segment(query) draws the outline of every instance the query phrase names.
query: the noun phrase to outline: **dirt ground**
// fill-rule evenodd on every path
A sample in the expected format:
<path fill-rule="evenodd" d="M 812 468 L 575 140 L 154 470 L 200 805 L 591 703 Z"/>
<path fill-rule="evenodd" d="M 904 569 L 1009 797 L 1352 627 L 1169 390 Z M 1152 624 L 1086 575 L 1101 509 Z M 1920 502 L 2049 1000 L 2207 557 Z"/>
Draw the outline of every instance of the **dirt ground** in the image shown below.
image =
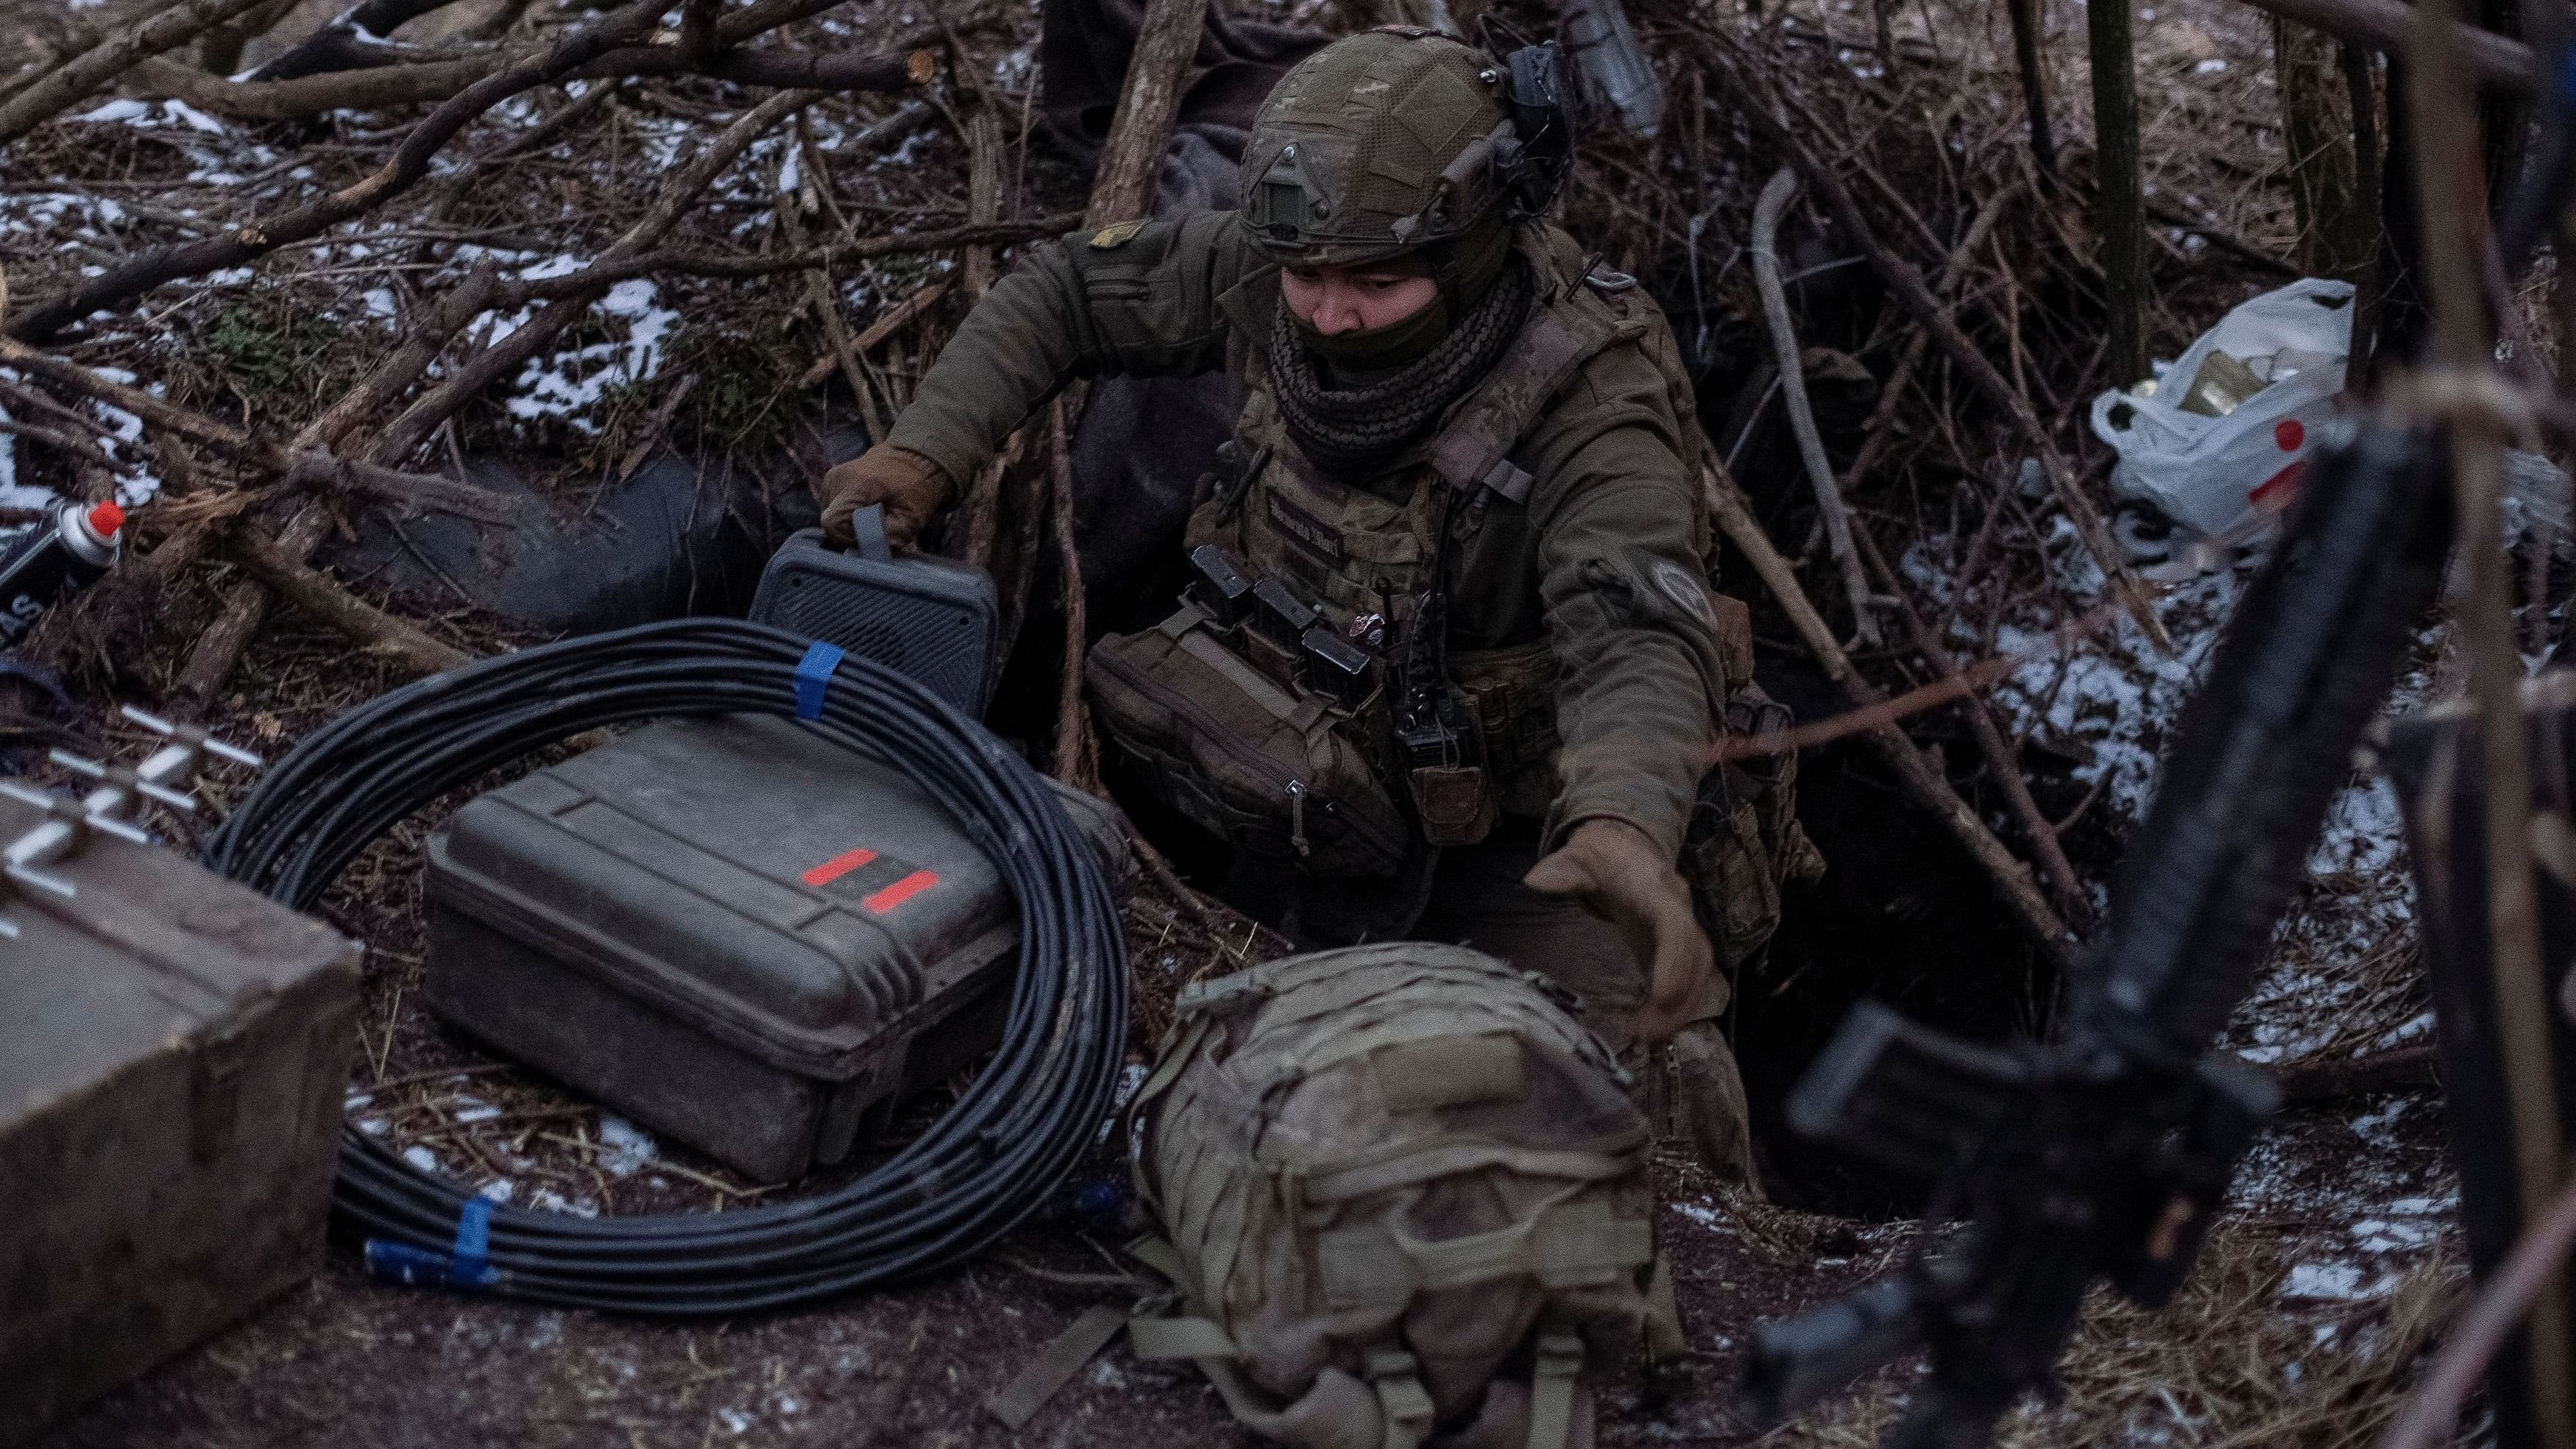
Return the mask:
<path fill-rule="evenodd" d="M 331 1245 L 310 1282 L 58 1427 L 37 1449 L 247 1449 L 251 1446 L 590 1446 L 1254 1444 L 1193 1369 L 1138 1362 L 1117 1342 L 1016 1434 L 980 1406 L 1088 1306 L 1129 1306 L 1151 1288 L 1119 1250 L 1124 1231 L 1058 1217 L 1023 1226 L 975 1266 L 947 1278 L 790 1312 L 723 1322 L 666 1323 L 536 1307 L 371 1282 L 350 1246 Z M 2212 1443 L 2340 1443 L 2260 1429 L 2323 1415 L 2348 1420 L 2358 1393 L 2383 1401 L 2422 1338 L 2407 1317 L 2456 1288 L 2446 1241 L 2455 1196 L 2442 1158 L 2437 1101 L 2417 1094 L 2287 1115 L 2242 1174 L 2235 1212 L 2182 1303 L 2162 1317 L 2113 1308 L 2096 1314 L 2072 1359 L 2069 1405 L 2023 1412 L 2008 1445 L 2083 1443 L 2106 1419 L 2198 1425 Z M 481 1052 L 418 1009 L 417 828 L 354 867 L 328 914 L 374 944 L 351 1113 L 432 1154 L 439 1169 L 612 1212 L 708 1210 L 757 1194 L 718 1165 L 667 1143 L 621 1173 L 602 1169 L 599 1110 Z M 1692 1352 L 1689 1378 L 1656 1394 L 1633 1372 L 1601 1386 L 1601 1443 L 1751 1443 L 1728 1403 L 1739 1351 L 1753 1322 L 1799 1309 L 1893 1264 L 1915 1227 L 1789 1211 L 1731 1197 L 1670 1153 L 1658 1160 L 1660 1233 Z M 232 735 L 271 749 L 389 682 L 352 669 L 330 638 L 288 622 L 250 657 L 224 723 Z M 1165 980 L 1275 951 L 1276 941 L 1211 941 L 1166 913 L 1147 890 L 1129 902 L 1128 921 L 1147 1018 Z M 1892 1414 L 1904 1375 L 1887 1374 L 1853 1400 L 1817 1410 L 1764 1443 L 1859 1446 Z M 2292 1293 L 2303 1263 L 2351 1258 L 2373 1222 L 2359 1279 L 2314 1298 Z"/>

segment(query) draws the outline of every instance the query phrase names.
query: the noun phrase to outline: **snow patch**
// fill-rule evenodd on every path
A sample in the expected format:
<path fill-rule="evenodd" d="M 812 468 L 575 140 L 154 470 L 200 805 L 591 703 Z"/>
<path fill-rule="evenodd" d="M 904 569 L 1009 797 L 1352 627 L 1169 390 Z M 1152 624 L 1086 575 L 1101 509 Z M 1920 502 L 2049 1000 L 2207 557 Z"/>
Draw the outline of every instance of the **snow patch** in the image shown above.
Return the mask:
<path fill-rule="evenodd" d="M 626 1120 L 613 1115 L 602 1115 L 599 1134 L 601 1143 L 607 1149 L 601 1159 L 601 1166 L 613 1176 L 624 1178 L 632 1175 L 658 1156 L 658 1146 L 652 1137 Z"/>
<path fill-rule="evenodd" d="M 656 306 L 657 284 L 645 279 L 630 279 L 614 285 L 596 305 L 599 311 L 627 321 L 626 341 L 594 344 L 540 359 L 531 359 L 515 380 L 516 393 L 505 404 L 513 416 L 528 419 L 551 416 L 567 418 L 584 431 L 594 431 L 596 426 L 578 415 L 595 405 L 610 388 L 648 380 L 658 373 L 665 340 L 681 321 L 678 310 Z M 526 319 L 524 313 L 495 334 L 504 336 Z"/>
<path fill-rule="evenodd" d="M 77 123 L 101 123 L 158 124 L 154 117 L 154 107 L 149 103 L 131 98 L 120 98 L 111 100 L 92 110 L 67 117 L 69 121 Z"/>
<path fill-rule="evenodd" d="M 2347 1301 L 2364 1296 L 2361 1271 L 2356 1265 L 2337 1263 L 2302 1263 L 2292 1267 L 2284 1280 L 2281 1291 L 2284 1298 L 2336 1301 Z"/>
<path fill-rule="evenodd" d="M 1675 1213 L 1695 1223 L 1704 1229 L 1717 1233 L 1732 1233 L 1732 1227 L 1723 1221 L 1718 1211 L 1712 1206 L 1698 1203 L 1674 1202 L 1669 1205 Z"/>
<path fill-rule="evenodd" d="M 563 1213 L 586 1218 L 595 1218 L 598 1213 L 597 1205 L 585 1198 L 568 1199 L 553 1189 L 541 1188 L 532 1193 L 530 1206 L 538 1209 Z"/>

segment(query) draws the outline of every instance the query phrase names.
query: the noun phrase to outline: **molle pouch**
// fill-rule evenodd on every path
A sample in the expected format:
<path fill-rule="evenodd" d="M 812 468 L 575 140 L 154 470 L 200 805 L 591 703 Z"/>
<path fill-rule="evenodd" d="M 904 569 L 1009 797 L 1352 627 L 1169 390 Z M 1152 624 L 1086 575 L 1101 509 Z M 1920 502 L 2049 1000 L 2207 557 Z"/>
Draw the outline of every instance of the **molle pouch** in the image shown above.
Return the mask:
<path fill-rule="evenodd" d="M 1556 726 L 1557 664 L 1549 641 L 1543 638 L 1523 644 L 1483 650 L 1452 651 L 1449 662 L 1451 674 L 1471 702 L 1482 742 L 1484 762 L 1493 779 L 1502 814 L 1543 817 L 1560 784 L 1552 767 L 1560 742 Z"/>
<path fill-rule="evenodd" d="M 1440 846 L 1480 844 L 1499 819 L 1499 801 L 1489 773 L 1481 767 L 1418 767 L 1408 772 L 1409 791 L 1429 843 Z"/>
<path fill-rule="evenodd" d="M 1308 877 L 1385 877 L 1401 865 L 1413 836 L 1400 810 L 1371 767 L 1351 714 L 1326 695 L 1284 687 L 1237 654 L 1205 609 L 1192 602 L 1151 631 L 1104 637 L 1091 651 L 1087 676 L 1103 733 L 1141 765 L 1147 784 L 1165 803 L 1249 853 L 1285 863 Z"/>
<path fill-rule="evenodd" d="M 1826 866 L 1795 817 L 1795 752 L 1722 762 L 1703 775 L 1683 845 L 1681 868 L 1691 885 L 1697 910 L 1723 967 L 1737 968 L 1769 941 L 1781 918 L 1783 886 L 1790 881 L 1813 882 Z M 1788 709 L 1748 682 L 1725 702 L 1724 733 L 1729 738 L 1784 730 L 1793 720 Z"/>
<path fill-rule="evenodd" d="M 1499 792 L 1484 759 L 1481 733 L 1470 701 L 1463 692 L 1451 687 L 1438 695 L 1427 712 L 1400 728 L 1397 737 L 1403 756 L 1409 793 L 1426 840 L 1434 846 L 1461 846 L 1481 843 L 1499 820 Z"/>

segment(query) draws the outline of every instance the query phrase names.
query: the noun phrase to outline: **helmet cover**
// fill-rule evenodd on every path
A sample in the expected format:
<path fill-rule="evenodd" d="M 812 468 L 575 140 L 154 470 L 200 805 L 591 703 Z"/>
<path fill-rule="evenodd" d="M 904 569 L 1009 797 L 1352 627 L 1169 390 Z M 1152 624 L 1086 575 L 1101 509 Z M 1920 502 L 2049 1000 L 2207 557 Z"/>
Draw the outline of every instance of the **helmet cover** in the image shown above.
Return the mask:
<path fill-rule="evenodd" d="M 1336 41 L 1298 64 L 1279 82 L 1256 116 L 1242 164 L 1241 217 L 1257 248 L 1282 264 L 1329 266 L 1376 261 L 1464 235 L 1501 210 L 1505 199 L 1493 166 L 1497 144 L 1509 145 L 1512 132 L 1501 94 L 1502 68 L 1482 52 L 1432 32 L 1391 26 Z"/>

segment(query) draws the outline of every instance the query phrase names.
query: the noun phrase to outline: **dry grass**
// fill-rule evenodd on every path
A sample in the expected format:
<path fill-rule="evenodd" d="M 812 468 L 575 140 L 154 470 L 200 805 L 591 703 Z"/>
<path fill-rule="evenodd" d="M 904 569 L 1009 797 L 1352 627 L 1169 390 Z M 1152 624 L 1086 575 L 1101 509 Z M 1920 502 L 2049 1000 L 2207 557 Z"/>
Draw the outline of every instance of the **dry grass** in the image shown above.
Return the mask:
<path fill-rule="evenodd" d="M 2166 1309 L 2151 1313 L 2098 1290 L 2061 1366 L 2061 1393 L 2053 1402 L 2028 1405 L 2005 1419 L 1996 1441 L 2000 1449 L 2056 1449 L 2073 1445 L 2162 1444 L 2213 1449 L 2363 1449 L 2384 1428 L 2421 1366 L 2421 1358 L 2464 1298 L 2465 1275 L 2454 1254 L 2437 1252 L 2406 1268 L 2372 1297 L 2358 1302 L 2294 1302 L 2283 1299 L 2284 1274 L 2297 1255 L 2296 1243 L 2266 1225 L 2235 1222 L 2216 1232 L 2186 1289 Z M 1762 1441 L 1789 1449 L 1865 1449 L 1897 1420 L 1911 1371 L 1878 1375 L 1853 1397 L 1815 1409 Z M 1796 1218 L 1758 1233 L 1747 1216 L 1747 1234 L 1775 1242 L 1794 1260 L 1812 1256 L 1815 1232 Z M 1893 1262 L 1908 1235 L 1891 1234 L 1866 1246 L 1882 1262 Z"/>

